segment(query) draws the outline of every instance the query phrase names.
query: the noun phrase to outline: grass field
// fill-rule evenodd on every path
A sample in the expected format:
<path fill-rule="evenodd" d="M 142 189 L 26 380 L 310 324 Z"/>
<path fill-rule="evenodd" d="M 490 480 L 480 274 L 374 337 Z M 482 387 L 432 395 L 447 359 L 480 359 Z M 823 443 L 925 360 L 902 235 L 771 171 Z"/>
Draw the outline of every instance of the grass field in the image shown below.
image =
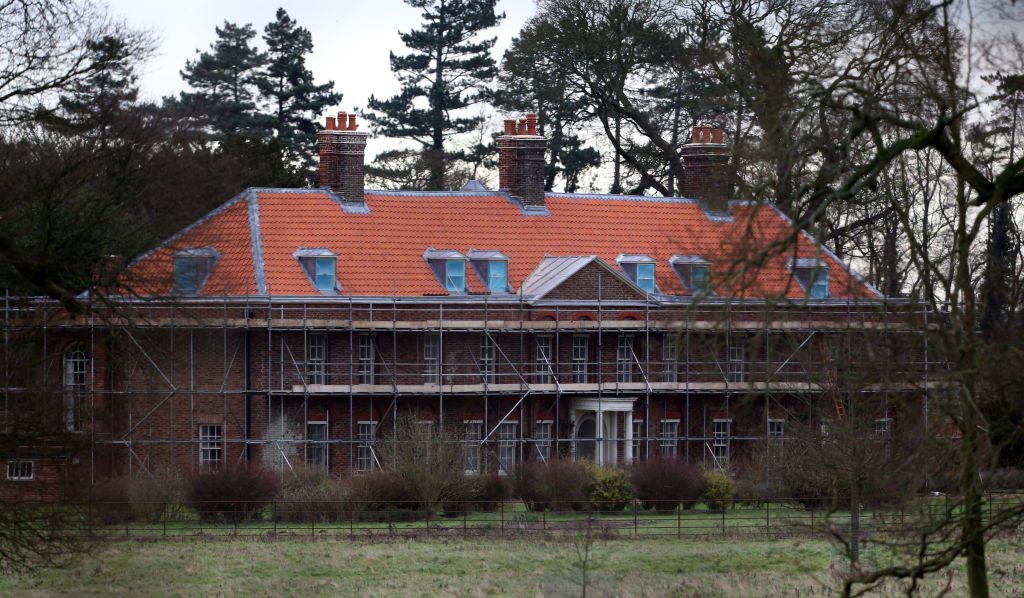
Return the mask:
<path fill-rule="evenodd" d="M 122 541 L 106 544 L 68 567 L 0 578 L 0 596 L 278 596 L 301 595 L 348 596 L 572 596 L 581 594 L 581 551 L 588 543 L 580 539 L 529 539 L 444 539 L 371 541 L 278 539 L 196 539 L 149 542 Z M 832 572 L 832 549 L 828 543 L 816 540 L 680 540 L 659 538 L 635 540 L 595 540 L 590 546 L 588 596 L 827 596 L 836 583 Z M 1006 542 L 992 549 L 992 583 L 996 596 L 1021 596 L 1024 590 L 1024 554 Z M 950 596 L 964 595 L 958 568 L 951 580 L 939 576 L 928 584 L 933 596 L 951 582 Z"/>

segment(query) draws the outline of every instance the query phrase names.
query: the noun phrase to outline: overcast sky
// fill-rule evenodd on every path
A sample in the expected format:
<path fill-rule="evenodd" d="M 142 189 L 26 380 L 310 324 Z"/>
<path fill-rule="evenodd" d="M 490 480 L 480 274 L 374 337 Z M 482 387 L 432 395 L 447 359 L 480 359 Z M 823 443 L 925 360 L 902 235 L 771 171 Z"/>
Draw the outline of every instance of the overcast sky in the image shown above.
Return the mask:
<path fill-rule="evenodd" d="M 187 60 L 194 59 L 197 50 L 208 51 L 216 36 L 214 29 L 226 20 L 239 24 L 250 23 L 261 36 L 265 25 L 274 19 L 277 8 L 283 7 L 298 24 L 310 30 L 314 44 L 313 54 L 307 58 L 307 64 L 319 82 L 334 80 L 336 90 L 344 94 L 340 109 L 345 111 L 365 107 L 368 96 L 388 97 L 398 92 L 398 84 L 389 67 L 389 51 L 405 52 L 397 33 L 417 27 L 420 22 L 420 11 L 407 5 L 401 0 L 342 0 L 331 2 L 307 0 L 109 0 L 112 12 L 133 26 L 151 30 L 158 37 L 159 47 L 156 55 L 146 63 L 141 82 L 143 96 L 153 99 L 176 94 L 186 87 L 179 74 Z M 506 13 L 506 18 L 487 34 L 498 38 L 494 53 L 498 60 L 523 24 L 535 11 L 534 0 L 498 0 L 498 11 Z M 368 154 L 379 151 L 380 144 L 371 142 Z"/>

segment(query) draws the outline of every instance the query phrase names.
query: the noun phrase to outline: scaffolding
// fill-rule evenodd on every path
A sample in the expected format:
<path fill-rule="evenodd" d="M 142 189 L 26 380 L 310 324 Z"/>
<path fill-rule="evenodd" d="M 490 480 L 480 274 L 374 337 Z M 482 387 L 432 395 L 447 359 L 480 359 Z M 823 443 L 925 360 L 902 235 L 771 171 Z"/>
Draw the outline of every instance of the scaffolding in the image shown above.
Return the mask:
<path fill-rule="evenodd" d="M 480 433 L 460 441 L 480 448 L 480 470 L 506 471 L 510 462 L 587 456 L 609 464 L 659 455 L 726 470 L 738 446 L 768 442 L 773 421 L 812 417 L 831 383 L 836 360 L 877 370 L 876 391 L 918 396 L 927 410 L 928 371 L 927 332 L 937 319 L 910 302 L 830 301 L 790 303 L 712 299 L 691 303 L 619 301 L 527 302 L 521 297 L 307 298 L 234 298 L 122 302 L 116 309 L 72 317 L 48 301 L 4 297 L 5 373 L 3 408 L 41 388 L 68 400 L 64 352 L 71 343 L 85 346 L 89 361 L 81 434 L 88 436 L 88 474 L 156 475 L 162 469 L 198 471 L 208 462 L 260 461 L 283 472 L 310 459 L 339 475 L 381 466 L 380 446 L 403 414 L 413 412 L 442 429 L 480 422 Z M 13 372 L 28 363 L 33 372 Z"/>

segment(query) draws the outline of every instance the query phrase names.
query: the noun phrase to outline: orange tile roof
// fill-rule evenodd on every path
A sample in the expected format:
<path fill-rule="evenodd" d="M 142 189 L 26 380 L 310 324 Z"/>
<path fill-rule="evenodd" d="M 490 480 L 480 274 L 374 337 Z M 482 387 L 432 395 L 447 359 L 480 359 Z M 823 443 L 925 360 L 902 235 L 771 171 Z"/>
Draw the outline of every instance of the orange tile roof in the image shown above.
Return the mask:
<path fill-rule="evenodd" d="M 131 271 L 140 276 L 165 281 L 148 290 L 169 293 L 170 260 L 175 248 L 213 247 L 222 254 L 201 293 L 206 296 L 260 294 L 283 296 L 321 296 L 292 254 L 300 248 L 327 249 L 337 254 L 337 278 L 346 296 L 420 296 L 444 292 L 422 255 L 429 248 L 468 252 L 472 249 L 501 251 L 509 257 L 508 280 L 516 290 L 545 256 L 596 255 L 613 265 L 618 254 L 647 254 L 657 260 L 657 284 L 663 293 L 685 295 L 686 290 L 667 262 L 672 255 L 701 256 L 712 261 L 712 285 L 720 296 L 805 298 L 806 293 L 793 278 L 788 266 L 790 258 L 821 256 L 829 266 L 831 296 L 838 298 L 874 298 L 878 294 L 855 278 L 828 252 L 821 254 L 807 235 L 793 233 L 790 223 L 770 205 L 734 203 L 731 222 L 710 219 L 695 201 L 658 198 L 547 194 L 546 205 L 549 215 L 528 215 L 503 192 L 406 192 L 366 191 L 367 214 L 343 210 L 335 195 L 319 190 L 253 189 L 238 197 L 138 261 Z M 482 287 L 470 268 L 466 271 L 472 292 Z M 734 264 L 732 283 L 725 282 L 725 264 Z"/>

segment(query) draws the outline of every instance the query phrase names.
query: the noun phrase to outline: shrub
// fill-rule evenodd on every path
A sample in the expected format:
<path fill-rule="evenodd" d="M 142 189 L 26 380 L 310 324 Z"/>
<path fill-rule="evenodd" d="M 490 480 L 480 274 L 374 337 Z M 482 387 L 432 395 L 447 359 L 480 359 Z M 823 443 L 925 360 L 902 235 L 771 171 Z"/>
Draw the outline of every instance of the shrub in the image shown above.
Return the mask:
<path fill-rule="evenodd" d="M 373 471 L 351 476 L 348 480 L 348 496 L 353 512 L 365 520 L 405 520 L 419 518 L 422 514 L 422 506 L 415 496 L 413 489 L 402 479 L 388 472 Z"/>
<path fill-rule="evenodd" d="M 621 511 L 633 500 L 635 493 L 627 472 L 619 468 L 595 468 L 593 472 L 593 481 L 591 485 L 589 495 L 591 504 L 594 509 L 601 511 Z"/>
<path fill-rule="evenodd" d="M 726 474 L 719 472 L 705 472 L 703 476 L 703 489 L 702 496 L 709 509 L 715 511 L 723 511 L 731 506 L 736 490 L 734 482 Z"/>
<path fill-rule="evenodd" d="M 1024 489 L 1024 470 L 1011 467 L 1004 467 L 995 469 L 985 475 L 985 484 L 987 489 L 992 490 L 1019 490 Z"/>
<path fill-rule="evenodd" d="M 515 491 L 530 511 L 540 511 L 549 509 L 558 511 L 577 510 L 586 510 L 589 506 L 589 489 L 593 481 L 592 470 L 581 462 L 559 459 L 546 462 L 529 462 L 521 464 L 517 469 L 514 476 Z"/>
<path fill-rule="evenodd" d="M 187 501 L 187 488 L 184 480 L 172 471 L 166 471 L 152 476 L 140 476 L 131 482 L 129 492 L 133 516 L 138 519 L 152 523 L 158 523 L 164 518 L 177 519 L 183 506 Z"/>
<path fill-rule="evenodd" d="M 763 479 L 759 479 L 744 478 L 735 481 L 736 491 L 735 501 L 749 506 L 758 507 L 762 505 L 766 502 L 780 497 L 780 491 L 777 483 Z"/>
<path fill-rule="evenodd" d="M 352 504 L 349 498 L 349 489 L 345 484 L 328 476 L 323 470 L 316 468 L 302 468 L 294 471 L 286 480 L 275 508 L 274 516 L 276 520 L 290 522 L 336 522 L 348 519 L 352 513 Z"/>
<path fill-rule="evenodd" d="M 113 477 L 96 482 L 89 493 L 90 513 L 96 522 L 102 524 L 116 524 L 134 520 L 134 515 L 129 494 L 129 483 L 126 477 Z"/>
<path fill-rule="evenodd" d="M 492 473 L 479 475 L 467 476 L 465 486 L 467 490 L 463 501 L 452 501 L 446 504 L 445 509 L 450 512 L 479 511 L 491 512 L 497 510 L 503 502 L 507 501 L 511 497 L 512 491 L 507 477 Z"/>
<path fill-rule="evenodd" d="M 634 463 L 630 470 L 630 477 L 641 507 L 645 509 L 654 509 L 660 512 L 673 512 L 682 501 L 685 508 L 691 508 L 701 496 L 701 476 L 696 469 L 682 462 L 668 459 L 654 458 Z"/>
<path fill-rule="evenodd" d="M 264 507 L 274 499 L 279 489 L 279 484 L 275 476 L 271 472 L 255 467 L 236 467 L 204 472 L 193 477 L 190 482 L 188 492 L 188 502 L 199 514 L 201 519 L 205 521 L 223 520 L 233 522 L 254 518 Z"/>

